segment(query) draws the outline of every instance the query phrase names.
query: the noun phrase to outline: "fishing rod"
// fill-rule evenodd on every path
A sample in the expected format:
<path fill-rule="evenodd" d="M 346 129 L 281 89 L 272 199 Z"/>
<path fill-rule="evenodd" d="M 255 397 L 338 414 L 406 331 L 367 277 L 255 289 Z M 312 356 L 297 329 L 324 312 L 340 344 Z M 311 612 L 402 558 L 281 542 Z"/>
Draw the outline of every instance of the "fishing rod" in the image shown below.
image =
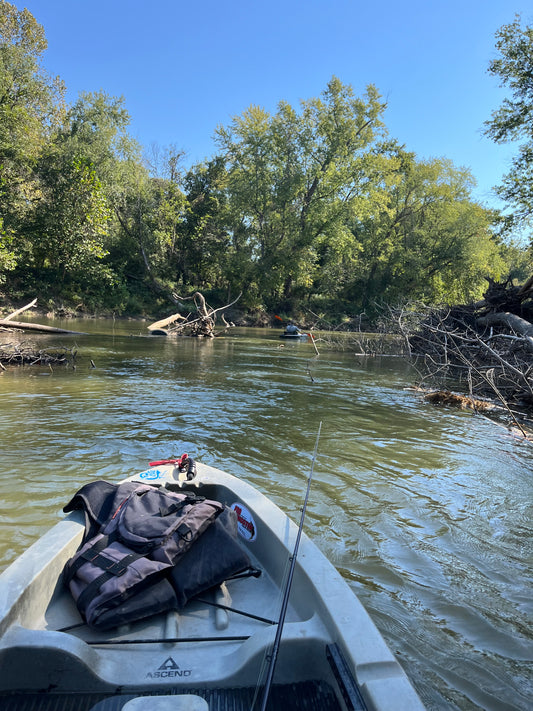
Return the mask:
<path fill-rule="evenodd" d="M 282 601 L 280 615 L 277 625 L 277 629 L 270 657 L 260 711 L 265 711 L 272 683 L 284 625 L 296 562 L 308 501 L 317 453 L 322 424 L 320 421 L 315 444 L 309 477 L 308 477 L 306 494 L 301 512 L 301 516 L 294 548 L 290 561 L 290 565 Z"/>

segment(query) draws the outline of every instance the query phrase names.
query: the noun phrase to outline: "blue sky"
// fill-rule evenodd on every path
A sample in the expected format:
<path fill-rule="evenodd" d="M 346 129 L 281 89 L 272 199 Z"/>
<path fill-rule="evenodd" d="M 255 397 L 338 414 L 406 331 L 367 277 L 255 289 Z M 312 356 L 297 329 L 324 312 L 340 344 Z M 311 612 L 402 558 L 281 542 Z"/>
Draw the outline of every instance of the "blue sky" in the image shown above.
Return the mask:
<path fill-rule="evenodd" d="M 19 9 L 26 7 L 44 27 L 49 46 L 44 58 L 45 68 L 65 81 L 70 103 L 82 92 L 102 90 L 114 96 L 123 96 L 131 118 L 130 132 L 144 147 L 173 145 L 187 152 L 187 163 L 198 162 L 216 151 L 212 138 L 217 124 L 226 125 L 253 103 L 274 113 L 279 100 L 298 106 L 300 101 L 320 95 L 333 75 L 362 94 L 367 84 L 374 84 L 389 104 L 384 117 L 390 134 L 420 158 L 447 157 L 458 166 L 470 168 L 479 185 L 473 196 L 490 207 L 499 204 L 490 191 L 507 170 L 515 148 L 497 146 L 482 135 L 483 123 L 506 95 L 486 69 L 495 54 L 495 32 L 518 13 L 530 24 L 533 14 L 529 0 L 449 0 L 445 2 L 378 0 L 271 0 L 267 3 L 240 0 L 191 2 L 186 0 L 11 0 Z"/>

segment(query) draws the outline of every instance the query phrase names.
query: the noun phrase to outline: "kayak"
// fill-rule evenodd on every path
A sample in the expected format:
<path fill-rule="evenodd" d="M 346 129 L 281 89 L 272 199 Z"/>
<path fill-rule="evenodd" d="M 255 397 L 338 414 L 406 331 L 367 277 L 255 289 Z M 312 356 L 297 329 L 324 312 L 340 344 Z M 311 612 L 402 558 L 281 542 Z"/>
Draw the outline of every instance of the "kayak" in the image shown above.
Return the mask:
<path fill-rule="evenodd" d="M 188 601 L 182 609 L 159 613 L 106 630 L 93 629 L 83 619 L 63 579 L 64 567 L 80 547 L 85 531 L 85 517 L 81 510 L 72 510 L 0 575 L 0 707 L 5 711 L 73 711 L 77 710 L 174 711 L 309 709 L 340 711 L 355 709 L 378 711 L 423 711 L 424 707 L 403 669 L 386 644 L 366 610 L 339 573 L 298 526 L 277 505 L 245 481 L 213 467 L 197 463 L 195 476 L 189 481 L 175 463 L 156 463 L 126 481 L 219 502 L 236 513 L 239 545 L 260 574 L 229 579 Z M 272 663 L 276 631 L 282 629 L 274 669 Z M 281 614 L 284 598 L 287 603 L 283 623 Z M 289 588 L 287 571 L 291 566 L 293 574 Z M 266 693 L 268 672 L 273 677 Z"/>
<path fill-rule="evenodd" d="M 308 337 L 308 333 L 293 332 L 282 332 L 284 333 L 280 334 L 280 338 L 291 339 L 305 339 Z"/>

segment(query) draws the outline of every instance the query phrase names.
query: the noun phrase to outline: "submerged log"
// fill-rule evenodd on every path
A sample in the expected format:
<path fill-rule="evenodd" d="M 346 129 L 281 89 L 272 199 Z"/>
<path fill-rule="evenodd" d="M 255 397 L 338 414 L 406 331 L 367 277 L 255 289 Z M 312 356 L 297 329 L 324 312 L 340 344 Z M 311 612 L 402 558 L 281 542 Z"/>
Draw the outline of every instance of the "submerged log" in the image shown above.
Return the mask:
<path fill-rule="evenodd" d="M 37 332 L 51 333 L 72 334 L 79 335 L 83 332 L 74 331 L 50 326 L 34 323 L 21 322 L 10 320 L 9 318 L 0 319 L 0 327 L 13 328 L 24 330 L 39 331 Z"/>
<path fill-rule="evenodd" d="M 6 370 L 4 364 L 9 365 L 46 365 L 50 367 L 53 365 L 74 365 L 77 353 L 76 349 L 69 349 L 65 347 L 50 349 L 39 349 L 30 343 L 19 343 L 8 343 L 0 345 L 0 369 Z"/>
<path fill-rule="evenodd" d="M 455 406 L 461 409 L 472 409 L 478 411 L 494 410 L 496 407 L 493 403 L 483 400 L 449 391 L 439 390 L 426 393 L 424 397 L 429 402 L 436 405 L 446 405 Z"/>

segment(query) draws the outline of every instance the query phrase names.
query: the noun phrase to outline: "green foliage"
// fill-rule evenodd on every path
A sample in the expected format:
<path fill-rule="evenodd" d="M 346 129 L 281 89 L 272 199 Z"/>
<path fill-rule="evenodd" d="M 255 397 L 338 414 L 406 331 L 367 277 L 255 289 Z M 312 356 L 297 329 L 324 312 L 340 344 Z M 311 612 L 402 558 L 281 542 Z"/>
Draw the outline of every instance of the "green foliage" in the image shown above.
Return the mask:
<path fill-rule="evenodd" d="M 16 258 L 11 248 L 11 246 L 13 239 L 3 228 L 3 219 L 0 217 L 0 284 L 4 283 L 6 279 L 5 273 L 16 268 Z"/>
<path fill-rule="evenodd" d="M 254 105 L 215 132 L 219 154 L 184 171 L 180 168 L 183 153 L 173 148 L 153 149 L 149 165 L 142 159 L 139 145 L 128 135 L 129 117 L 123 100 L 100 92 L 82 94 L 72 106 L 65 106 L 61 81 L 49 77 L 40 65 L 47 38 L 31 14 L 0 0 L 0 280 L 11 293 L 39 293 L 89 308 L 122 311 L 167 310 L 172 292 L 183 294 L 201 290 L 221 305 L 242 292 L 240 306 L 264 318 L 271 312 L 299 314 L 311 305 L 333 323 L 365 310 L 370 314 L 376 302 L 410 298 L 439 302 L 477 298 L 487 276 L 497 278 L 507 270 L 524 273 L 524 254 L 494 236 L 494 216 L 471 200 L 472 177 L 445 159 L 423 161 L 388 138 L 383 116 L 385 105 L 374 85 L 360 96 L 334 76 L 320 96 L 303 101 L 296 108 L 282 101 L 273 115 Z M 531 35 L 514 24 L 502 34 L 500 50 L 510 60 L 494 64 L 493 70 L 509 80 L 522 111 L 529 110 L 526 58 Z M 493 121 L 498 140 L 527 130 L 519 123 L 520 107 L 509 104 Z M 514 166 L 523 178 L 530 168 L 527 150 Z M 511 58 L 510 49 L 519 34 L 526 47 Z"/>
<path fill-rule="evenodd" d="M 473 178 L 465 171 L 457 169 L 447 160 L 417 161 L 415 155 L 391 144 L 385 148 L 395 173 L 376 201 L 368 203 L 369 210 L 361 219 L 354 215 L 349 224 L 343 250 L 325 256 L 325 270 L 330 279 L 321 285 L 322 290 L 354 303 L 362 311 L 370 312 L 381 301 L 396 302 L 408 297 L 437 303 L 469 300 L 478 296 L 483 287 L 485 275 L 498 276 L 501 265 L 497 244 L 490 231 L 489 213 L 468 198 Z"/>
<path fill-rule="evenodd" d="M 514 159 L 510 170 L 504 177 L 502 183 L 497 189 L 498 194 L 513 207 L 513 221 L 519 225 L 531 220 L 533 213 L 533 26 L 523 26 L 518 15 L 513 22 L 501 27 L 496 35 L 497 39 L 496 47 L 500 55 L 489 64 L 489 72 L 499 78 L 502 85 L 511 91 L 511 97 L 504 99 L 500 108 L 494 111 L 490 120 L 486 122 L 486 134 L 498 143 L 523 140 Z"/>
<path fill-rule="evenodd" d="M 41 198 L 28 225 L 28 232 L 32 237 L 27 257 L 36 269 L 53 269 L 60 278 L 86 279 L 98 271 L 98 263 L 106 254 L 104 244 L 109 216 L 109 210 L 104 192 L 93 166 L 81 158 L 67 160 L 60 154 L 43 156 L 41 175 Z"/>
<path fill-rule="evenodd" d="M 384 129 L 381 119 L 384 105 L 374 87 L 369 86 L 363 98 L 355 97 L 352 87 L 344 85 L 334 76 L 320 98 L 302 102 L 300 113 L 282 102 L 274 116 L 253 105 L 240 117 L 234 118 L 230 127 L 217 129 L 217 139 L 227 163 L 230 225 L 236 255 L 245 254 L 248 260 L 247 289 L 255 286 L 269 304 L 295 297 L 301 298 L 312 290 L 319 266 L 318 252 L 326 241 L 341 242 L 346 232 L 344 223 L 348 215 L 364 211 L 374 192 L 380 190 L 387 167 L 374 148 Z"/>
<path fill-rule="evenodd" d="M 506 240 L 500 244 L 500 257 L 504 265 L 502 272 L 506 277 L 519 284 L 525 283 L 528 278 L 533 274 L 533 249 L 527 249 L 521 241 L 515 240 Z"/>
<path fill-rule="evenodd" d="M 224 162 L 221 157 L 217 157 L 207 163 L 198 164 L 188 172 L 183 181 L 184 196 L 180 206 L 183 210 L 183 218 L 178 233 L 178 247 L 175 251 L 173 262 L 175 268 L 176 280 L 187 286 L 193 283 L 202 289 L 210 289 L 235 280 L 231 271 L 230 262 L 234 256 L 226 226 L 227 220 L 227 175 Z"/>
<path fill-rule="evenodd" d="M 28 10 L 18 11 L 15 6 L 2 0 L 0 4 L 0 220 L 0 270 L 13 269 L 20 260 L 21 227 L 31 210 L 39 189 L 33 171 L 47 140 L 61 119 L 63 112 L 63 86 L 59 80 L 50 78 L 41 67 L 41 56 L 47 45 L 42 26 L 38 24 Z"/>

